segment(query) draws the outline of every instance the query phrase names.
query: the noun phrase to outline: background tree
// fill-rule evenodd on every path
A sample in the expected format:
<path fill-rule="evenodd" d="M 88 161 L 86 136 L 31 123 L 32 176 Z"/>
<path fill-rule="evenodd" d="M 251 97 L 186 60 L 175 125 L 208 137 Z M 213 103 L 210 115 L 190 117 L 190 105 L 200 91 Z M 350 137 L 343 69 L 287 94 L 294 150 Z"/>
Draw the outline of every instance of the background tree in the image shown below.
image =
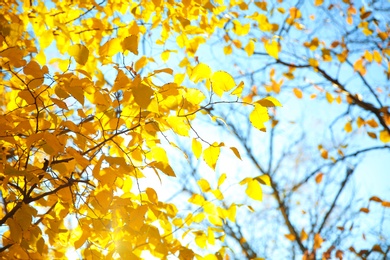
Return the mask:
<path fill-rule="evenodd" d="M 257 1 L 253 2 L 241 2 L 227 14 L 228 20 L 208 50 L 210 57 L 207 63 L 214 59 L 220 62 L 217 66 L 230 72 L 238 80 L 242 80 L 250 87 L 243 90 L 243 101 L 274 94 L 285 107 L 271 113 L 272 130 L 266 135 L 254 132 L 248 127 L 245 108 L 214 107 L 211 114 L 227 119 L 220 125 L 221 140 L 231 140 L 242 152 L 243 163 L 227 167 L 220 164 L 216 170 L 238 177 L 248 174 L 254 178 L 265 173 L 271 177 L 271 187 L 267 190 L 265 203 L 257 206 L 255 214 L 238 213 L 237 222 L 228 222 L 224 226 L 227 237 L 225 241 L 235 258 L 252 259 L 256 257 L 295 259 L 343 258 L 386 259 L 389 254 L 389 225 L 388 212 L 389 202 L 382 200 L 390 195 L 387 190 L 372 186 L 371 195 L 360 192 L 359 179 L 368 174 L 379 183 L 386 180 L 385 166 L 385 161 L 389 156 L 389 58 L 389 6 L 382 1 L 367 1 L 360 3 L 345 1 Z M 204 167 L 199 167 L 195 160 L 192 175 L 185 170 L 182 192 L 191 194 L 200 192 L 194 183 L 201 178 L 205 178 L 211 183 L 215 182 L 213 175 L 205 174 Z M 370 165 L 370 155 L 381 157 L 383 167 Z M 245 199 L 229 196 L 222 203 L 246 203 Z"/>

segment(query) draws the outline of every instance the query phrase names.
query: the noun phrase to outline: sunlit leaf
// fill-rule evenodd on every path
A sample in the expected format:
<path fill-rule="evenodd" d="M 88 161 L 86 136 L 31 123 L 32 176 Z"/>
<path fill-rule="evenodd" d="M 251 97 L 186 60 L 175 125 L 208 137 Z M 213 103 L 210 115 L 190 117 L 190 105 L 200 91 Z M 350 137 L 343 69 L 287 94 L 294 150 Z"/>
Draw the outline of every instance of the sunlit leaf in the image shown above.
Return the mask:
<path fill-rule="evenodd" d="M 220 151 L 220 147 L 215 143 L 212 145 L 211 145 L 203 151 L 203 158 L 207 165 L 213 169 L 215 169 L 219 157 Z"/>
<path fill-rule="evenodd" d="M 75 61 L 81 65 L 85 65 L 88 60 L 89 55 L 89 51 L 87 47 L 81 44 L 74 44 L 76 45 L 72 45 L 69 49 L 69 53 L 75 60 Z"/>
<path fill-rule="evenodd" d="M 198 63 L 200 64 L 196 65 L 192 71 L 190 78 L 193 82 L 197 83 L 202 80 L 210 78 L 212 72 L 209 66 L 203 63 Z"/>
<path fill-rule="evenodd" d="M 233 90 L 231 94 L 237 96 L 239 98 L 241 98 L 242 92 L 244 88 L 244 83 L 242 80 L 237 87 Z"/>
<path fill-rule="evenodd" d="M 308 235 L 303 228 L 300 235 L 300 239 L 303 241 L 307 240 L 308 239 Z"/>
<path fill-rule="evenodd" d="M 202 178 L 203 179 L 198 180 L 197 182 L 202 191 L 203 192 L 207 192 L 211 190 L 209 182 L 207 180 Z"/>
<path fill-rule="evenodd" d="M 198 194 L 193 194 L 189 200 L 188 200 L 189 202 L 194 204 L 197 205 L 202 206 L 205 202 L 205 201 L 204 197 Z"/>
<path fill-rule="evenodd" d="M 267 108 L 259 104 L 255 103 L 254 105 L 255 105 L 254 109 L 251 113 L 249 118 L 252 125 L 256 128 L 260 130 L 265 132 L 266 130 L 264 123 L 268 121 L 269 119 Z"/>
<path fill-rule="evenodd" d="M 301 90 L 297 88 L 295 88 L 294 87 L 293 92 L 298 99 L 301 99 L 303 96 L 303 94 Z"/>
<path fill-rule="evenodd" d="M 263 195 L 262 189 L 258 181 L 254 180 L 249 180 L 247 184 L 246 194 L 251 198 L 255 200 L 262 201 Z"/>
<path fill-rule="evenodd" d="M 221 175 L 218 180 L 218 187 L 222 185 L 226 179 L 227 175 L 226 177 L 226 173 L 225 173 L 221 174 Z"/>
<path fill-rule="evenodd" d="M 388 131 L 386 130 L 382 130 L 379 134 L 379 138 L 382 142 L 386 143 L 390 142 L 390 135 Z"/>
<path fill-rule="evenodd" d="M 314 239 L 314 248 L 317 249 L 321 248 L 322 244 L 324 240 L 323 239 L 320 235 L 321 234 L 315 234 Z"/>
<path fill-rule="evenodd" d="M 266 97 L 262 99 L 255 102 L 255 103 L 259 104 L 264 107 L 274 107 L 276 106 L 281 107 L 282 105 L 276 98 L 269 96 L 267 97 Z"/>
<path fill-rule="evenodd" d="M 293 241 L 297 240 L 296 239 L 296 237 L 292 234 L 285 234 L 285 236 L 288 240 Z"/>
<path fill-rule="evenodd" d="M 196 158 L 199 159 L 199 158 L 202 153 L 202 146 L 201 141 L 200 143 L 197 139 L 193 138 L 192 141 L 192 150 Z"/>
<path fill-rule="evenodd" d="M 253 40 L 249 40 L 248 43 L 244 49 L 247 53 L 247 54 L 249 57 L 253 55 L 255 48 L 255 44 Z"/>
<path fill-rule="evenodd" d="M 270 175 L 263 174 L 265 175 L 261 175 L 254 178 L 254 180 L 256 180 L 260 183 L 264 185 L 271 186 L 271 180 L 269 176 Z"/>
<path fill-rule="evenodd" d="M 148 187 L 147 189 L 146 187 L 146 193 L 148 197 L 148 198 L 152 203 L 157 204 L 158 204 L 158 197 L 156 191 L 153 189 Z"/>
<path fill-rule="evenodd" d="M 273 40 L 269 40 L 271 41 L 265 41 L 264 44 L 265 49 L 268 54 L 272 57 L 276 59 L 278 59 L 279 55 L 280 48 L 277 41 Z"/>
<path fill-rule="evenodd" d="M 135 54 L 136 55 L 138 55 L 138 37 L 135 35 L 131 35 L 127 37 L 122 41 L 122 46 L 123 50 L 127 50 Z"/>
<path fill-rule="evenodd" d="M 351 122 L 347 122 L 344 127 L 344 130 L 348 133 L 352 132 L 352 126 Z"/>
<path fill-rule="evenodd" d="M 212 88 L 215 93 L 219 96 L 222 96 L 223 93 L 229 91 L 236 86 L 235 82 L 232 76 L 226 72 L 222 71 L 218 71 L 214 73 L 213 74 L 211 78 Z"/>

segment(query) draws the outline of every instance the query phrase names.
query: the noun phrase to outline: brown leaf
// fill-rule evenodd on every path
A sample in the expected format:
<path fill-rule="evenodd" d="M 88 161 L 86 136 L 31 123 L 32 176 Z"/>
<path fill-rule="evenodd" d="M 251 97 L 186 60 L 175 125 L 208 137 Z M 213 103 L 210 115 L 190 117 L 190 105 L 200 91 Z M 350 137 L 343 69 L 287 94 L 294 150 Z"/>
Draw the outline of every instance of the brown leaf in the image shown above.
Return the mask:
<path fill-rule="evenodd" d="M 382 206 L 386 207 L 390 207 L 390 202 L 386 201 L 383 201 L 382 204 Z"/>
<path fill-rule="evenodd" d="M 321 183 L 322 179 L 323 179 L 323 175 L 325 174 L 322 173 L 320 173 L 316 175 L 315 180 L 317 184 Z"/>
<path fill-rule="evenodd" d="M 372 197 L 368 200 L 377 202 L 381 203 L 382 201 L 379 197 L 375 196 Z"/>

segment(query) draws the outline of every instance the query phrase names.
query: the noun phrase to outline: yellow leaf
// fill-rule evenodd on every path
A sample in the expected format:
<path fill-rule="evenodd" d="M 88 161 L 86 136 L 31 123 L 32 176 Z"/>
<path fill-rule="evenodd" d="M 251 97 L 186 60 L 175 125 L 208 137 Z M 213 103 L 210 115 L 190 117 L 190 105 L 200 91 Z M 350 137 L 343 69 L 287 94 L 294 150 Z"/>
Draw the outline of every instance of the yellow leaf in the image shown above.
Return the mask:
<path fill-rule="evenodd" d="M 333 102 L 334 98 L 332 94 L 328 92 L 326 92 L 326 97 L 327 101 L 331 104 Z"/>
<path fill-rule="evenodd" d="M 190 80 L 194 82 L 195 83 L 197 83 L 202 80 L 210 78 L 211 72 L 211 70 L 209 66 L 203 63 L 199 63 L 192 71 L 190 78 Z"/>
<path fill-rule="evenodd" d="M 347 122 L 344 127 L 344 130 L 348 133 L 352 132 L 352 126 L 351 122 Z"/>
<path fill-rule="evenodd" d="M 296 238 L 295 237 L 293 234 L 285 234 L 285 237 L 291 241 L 295 241 Z"/>
<path fill-rule="evenodd" d="M 320 150 L 321 156 L 322 157 L 325 159 L 328 159 L 328 151 L 325 149 L 321 148 Z"/>
<path fill-rule="evenodd" d="M 241 98 L 242 92 L 244 88 L 244 83 L 242 80 L 237 87 L 233 90 L 231 94 L 237 96 L 239 98 Z"/>
<path fill-rule="evenodd" d="M 168 62 L 166 61 L 168 60 L 170 55 L 170 51 L 165 50 L 165 51 L 162 52 L 160 56 L 161 56 L 161 58 L 164 62 Z"/>
<path fill-rule="evenodd" d="M 306 233 L 304 229 L 303 228 L 300 235 L 301 241 L 304 241 L 308 239 L 308 234 Z"/>
<path fill-rule="evenodd" d="M 210 146 L 203 151 L 203 158 L 204 160 L 210 168 L 211 167 L 214 171 L 215 169 L 220 152 L 220 147 L 215 144 L 217 143 L 214 143 L 214 144 Z"/>
<path fill-rule="evenodd" d="M 81 247 L 86 241 L 90 236 L 91 234 L 90 235 L 90 230 L 87 226 L 82 228 L 82 234 L 80 238 L 74 242 L 74 246 L 76 250 L 77 249 Z"/>
<path fill-rule="evenodd" d="M 212 190 L 211 192 L 215 197 L 216 199 L 220 200 L 224 199 L 224 197 L 222 193 L 219 189 L 215 189 L 217 190 Z"/>
<path fill-rule="evenodd" d="M 195 204 L 195 205 L 204 206 L 202 205 L 206 202 L 205 201 L 204 197 L 198 194 L 193 194 L 189 200 L 188 200 L 189 202 Z"/>
<path fill-rule="evenodd" d="M 248 43 L 244 49 L 247 53 L 248 56 L 252 56 L 254 52 L 255 48 L 255 44 L 253 40 L 249 40 L 249 42 Z"/>
<path fill-rule="evenodd" d="M 248 34 L 250 29 L 250 24 L 248 24 L 242 25 L 238 20 L 234 20 L 233 23 L 233 31 L 236 35 L 240 36 L 244 36 Z"/>
<path fill-rule="evenodd" d="M 379 139 L 383 142 L 385 143 L 390 142 L 390 135 L 387 130 L 382 130 L 379 135 Z"/>
<path fill-rule="evenodd" d="M 227 217 L 230 221 L 235 222 L 236 215 L 237 209 L 237 208 L 236 204 L 233 203 L 229 208 L 227 211 Z"/>
<path fill-rule="evenodd" d="M 268 54 L 272 57 L 276 59 L 278 59 L 278 55 L 280 50 L 279 51 L 279 46 L 277 42 L 278 41 L 272 40 L 270 41 L 265 41 L 264 44 L 265 49 Z"/>
<path fill-rule="evenodd" d="M 212 75 L 211 80 L 213 90 L 217 95 L 221 97 L 224 91 L 225 92 L 230 91 L 232 88 L 236 86 L 235 82 L 232 76 L 226 72 L 222 71 L 217 71 Z"/>
<path fill-rule="evenodd" d="M 169 116 L 166 120 L 174 132 L 182 136 L 188 136 L 189 134 L 190 126 L 187 121 L 187 119 L 183 117 Z"/>
<path fill-rule="evenodd" d="M 227 55 L 231 54 L 233 51 L 233 50 L 231 45 L 226 45 L 228 46 L 225 46 L 223 50 L 224 50 L 224 54 Z"/>
<path fill-rule="evenodd" d="M 324 0 L 315 0 L 314 4 L 315 6 L 319 6 L 322 5 Z"/>
<path fill-rule="evenodd" d="M 382 58 L 381 54 L 377 51 L 375 50 L 374 49 L 373 56 L 374 60 L 379 64 L 381 64 Z"/>
<path fill-rule="evenodd" d="M 255 103 L 259 104 L 264 107 L 273 107 L 277 106 L 279 107 L 283 106 L 281 104 L 276 98 L 269 96 L 255 102 Z"/>
<path fill-rule="evenodd" d="M 110 58 L 117 54 L 118 52 L 122 51 L 122 49 L 120 45 L 121 43 L 119 39 L 118 38 L 115 38 L 108 40 L 105 44 L 101 46 L 99 50 L 99 54 L 100 56 L 106 58 L 104 57 Z"/>
<path fill-rule="evenodd" d="M 208 181 L 202 178 L 203 179 L 198 180 L 197 182 L 202 191 L 203 192 L 207 192 L 211 190 L 210 185 Z"/>
<path fill-rule="evenodd" d="M 196 158 L 199 159 L 200 156 L 202 152 L 202 146 L 201 141 L 200 143 L 197 139 L 193 138 L 192 143 L 192 150 Z"/>
<path fill-rule="evenodd" d="M 88 59 L 89 53 L 89 51 L 87 47 L 81 44 L 75 44 L 77 45 L 72 45 L 69 49 L 69 53 L 75 60 L 75 61 L 81 65 L 85 65 Z"/>
<path fill-rule="evenodd" d="M 361 117 L 358 117 L 356 121 L 356 123 L 358 127 L 359 128 L 366 123 L 365 122 Z"/>
<path fill-rule="evenodd" d="M 321 248 L 322 242 L 323 244 L 323 240 L 320 235 L 321 234 L 315 234 L 314 239 L 314 249 L 317 249 Z"/>
<path fill-rule="evenodd" d="M 218 187 L 222 185 L 226 179 L 226 173 L 225 173 L 221 174 L 221 175 L 218 180 Z"/>
<path fill-rule="evenodd" d="M 372 62 L 373 60 L 373 56 L 367 49 L 364 54 L 364 58 L 369 62 Z"/>
<path fill-rule="evenodd" d="M 293 91 L 295 95 L 298 99 L 301 99 L 303 96 L 303 94 L 301 90 L 297 88 L 294 88 Z"/>
<path fill-rule="evenodd" d="M 366 69 L 363 63 L 363 59 L 362 58 L 358 60 L 354 63 L 354 65 L 353 66 L 355 71 L 357 71 L 363 75 L 365 75 L 366 71 Z"/>
<path fill-rule="evenodd" d="M 146 66 L 149 61 L 149 59 L 144 56 L 141 57 L 141 58 L 136 61 L 135 66 L 135 70 L 138 71 Z"/>
<path fill-rule="evenodd" d="M 197 105 L 198 105 L 206 98 L 202 91 L 198 90 L 200 89 L 191 88 L 187 88 L 186 91 L 185 99 L 192 104 Z"/>
<path fill-rule="evenodd" d="M 271 180 L 269 176 L 270 175 L 263 174 L 265 175 L 261 175 L 254 178 L 254 180 L 256 180 L 260 183 L 264 185 L 271 186 Z"/>
<path fill-rule="evenodd" d="M 202 232 L 198 232 L 201 234 L 197 234 L 195 238 L 195 243 L 201 248 L 205 249 L 206 247 L 207 240 L 207 236 Z"/>
<path fill-rule="evenodd" d="M 127 37 L 122 41 L 122 45 L 123 51 L 128 50 L 136 55 L 138 55 L 138 37 L 135 35 L 131 35 Z"/>
<path fill-rule="evenodd" d="M 214 254 L 207 254 L 206 256 L 201 259 L 205 260 L 218 260 L 219 258 Z"/>
<path fill-rule="evenodd" d="M 262 105 L 255 103 L 255 107 L 253 111 L 251 113 L 249 118 L 251 123 L 253 126 L 261 131 L 266 131 L 266 128 L 264 124 L 266 122 L 269 120 L 269 116 L 268 113 L 267 108 L 262 106 Z"/>
<path fill-rule="evenodd" d="M 247 184 L 246 194 L 251 198 L 255 200 L 262 201 L 262 190 L 261 186 L 258 181 L 254 180 L 249 180 Z"/>

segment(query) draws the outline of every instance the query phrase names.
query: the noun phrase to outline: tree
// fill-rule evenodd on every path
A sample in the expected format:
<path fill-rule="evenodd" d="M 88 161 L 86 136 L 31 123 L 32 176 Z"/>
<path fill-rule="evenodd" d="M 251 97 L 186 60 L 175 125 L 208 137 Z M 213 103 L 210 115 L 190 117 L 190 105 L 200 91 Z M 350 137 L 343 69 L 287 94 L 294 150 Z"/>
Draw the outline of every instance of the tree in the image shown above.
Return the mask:
<path fill-rule="evenodd" d="M 383 200 L 389 193 L 378 194 L 375 187 L 370 188 L 376 196 L 364 195 L 352 183 L 363 175 L 356 176 L 368 163 L 367 157 L 374 153 L 384 159 L 389 158 L 389 85 L 389 30 L 388 26 L 389 8 L 381 1 L 367 1 L 359 4 L 348 1 L 256 1 L 252 3 L 243 3 L 231 11 L 229 20 L 215 38 L 215 44 L 210 47 L 210 53 L 233 55 L 219 59 L 221 68 L 228 69 L 222 64 L 234 64 L 231 74 L 237 79 L 244 80 L 248 87 L 243 93 L 244 101 L 273 94 L 285 107 L 271 114 L 272 129 L 268 135 L 261 135 L 251 130 L 246 123 L 245 108 L 214 108 L 212 114 L 227 119 L 220 130 L 223 140 L 234 139 L 245 163 L 235 168 L 237 179 L 246 174 L 254 178 L 262 173 L 270 176 L 271 186 L 264 195 L 267 199 L 254 214 L 237 213 L 237 222 L 228 222 L 224 227 L 227 235 L 226 244 L 232 251 L 233 258 L 252 259 L 256 257 L 297 259 L 333 259 L 337 258 L 388 259 L 390 244 L 388 211 L 389 203 Z M 193 176 L 188 176 L 178 189 L 185 193 L 197 193 L 198 188 L 194 184 L 200 177 L 214 183 L 213 176 L 204 174 L 204 170 L 193 163 Z M 386 177 L 375 173 L 376 167 L 372 166 L 368 174 L 382 182 Z M 225 197 L 225 203 L 237 202 L 237 197 Z M 221 172 L 229 170 L 220 165 Z"/>
<path fill-rule="evenodd" d="M 370 247 L 364 252 L 348 240 L 357 234 L 350 223 L 359 223 L 357 212 L 377 214 L 357 204 L 348 185 L 363 161 L 361 156 L 371 151 L 389 151 L 389 110 L 388 106 L 389 48 L 387 17 L 388 8 L 375 0 L 361 5 L 344 2 L 272 1 L 146 1 L 126 3 L 104 0 L 98 3 L 91 1 L 46 2 L 42 1 L 7 1 L 0 11 L 0 63 L 2 76 L 0 105 L 1 197 L 2 256 L 8 258 L 62 258 L 74 251 L 83 259 L 118 258 L 132 259 L 176 257 L 180 259 L 205 258 L 205 259 L 279 257 L 315 259 L 319 257 L 348 257 L 348 247 L 360 257 L 388 257 L 389 240 L 384 229 L 369 239 Z M 335 112 L 326 116 L 317 131 L 325 133 L 319 138 L 311 132 L 306 117 L 297 115 L 293 125 L 287 112 L 299 112 L 298 105 L 323 104 L 322 99 L 329 103 L 328 109 L 340 102 Z M 390 206 L 382 196 L 365 198 L 376 206 Z M 233 165 L 240 165 L 241 170 L 235 174 Z M 265 196 L 263 204 L 253 203 Z M 314 98 L 311 104 L 306 98 L 310 95 Z M 218 136 L 211 134 L 210 129 L 215 129 Z M 299 101 L 290 101 L 293 94 Z M 265 134 L 267 120 L 271 122 Z"/>
<path fill-rule="evenodd" d="M 149 254 L 161 259 L 173 255 L 181 259 L 191 259 L 201 251 L 193 251 L 181 237 L 176 236 L 176 231 L 192 226 L 193 215 L 179 216 L 176 205 L 159 200 L 159 196 L 153 188 L 141 185 L 142 178 L 150 178 L 153 173 L 160 179 L 162 174 L 175 178 L 175 173 L 166 153 L 167 147 L 179 148 L 171 139 L 172 134 L 182 136 L 193 143 L 195 155 L 201 155 L 211 168 L 215 168 L 221 149 L 230 149 L 239 158 L 239 151 L 233 147 L 224 147 L 223 143 L 205 142 L 193 126 L 198 114 L 210 114 L 210 106 L 231 104 L 253 107 L 250 117 L 254 126 L 262 130 L 268 118 L 267 107 L 281 105 L 276 99 L 266 97 L 253 102 L 242 101 L 239 97 L 231 98 L 242 90 L 243 83 L 236 85 L 235 80 L 225 71 L 214 71 L 204 63 L 196 63 L 194 57 L 197 47 L 205 42 L 204 35 L 212 35 L 223 21 L 216 18 L 224 12 L 223 4 L 213 5 L 210 1 L 203 5 L 199 2 L 147 1 L 126 3 L 105 0 L 99 3 L 92 1 L 6 1 L 0 11 L 0 64 L 1 68 L 0 141 L 2 152 L 0 172 L 1 188 L 1 209 L 0 222 L 2 238 L 1 255 L 8 259 L 64 258 L 72 249 L 77 251 L 83 259 L 110 258 L 141 259 Z M 222 220 L 235 218 L 235 204 L 224 209 L 211 203 L 206 206 L 198 204 L 202 199 L 201 195 L 193 197 L 191 201 L 206 209 L 209 221 L 215 226 L 211 230 L 194 230 L 187 236 L 194 238 L 201 248 L 207 241 L 218 240 L 215 234 L 221 233 Z M 184 71 L 165 64 L 176 45 L 186 48 L 185 57 L 180 64 Z M 207 87 L 203 90 L 184 86 L 189 81 Z M 217 248 L 218 255 L 224 255 L 224 248 Z M 168 43 L 175 37 L 177 44 Z M 200 27 L 192 26 L 199 21 Z"/>

